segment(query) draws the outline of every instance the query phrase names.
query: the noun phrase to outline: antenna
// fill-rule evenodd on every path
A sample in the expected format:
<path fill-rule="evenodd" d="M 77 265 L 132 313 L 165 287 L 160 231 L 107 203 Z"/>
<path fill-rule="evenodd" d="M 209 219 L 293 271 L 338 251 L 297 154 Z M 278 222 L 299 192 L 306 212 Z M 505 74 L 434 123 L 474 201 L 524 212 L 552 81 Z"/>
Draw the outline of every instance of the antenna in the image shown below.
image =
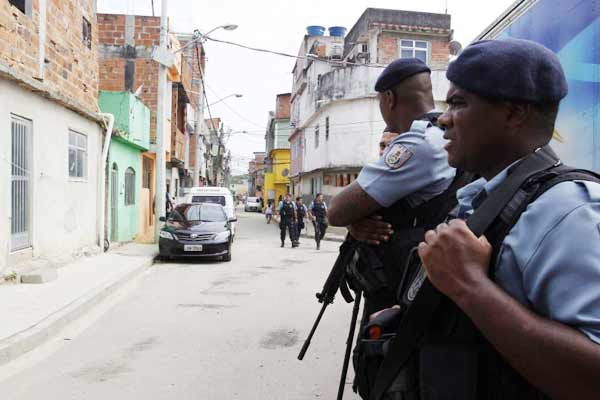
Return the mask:
<path fill-rule="evenodd" d="M 448 14 L 448 0 L 445 0 L 445 14 Z"/>

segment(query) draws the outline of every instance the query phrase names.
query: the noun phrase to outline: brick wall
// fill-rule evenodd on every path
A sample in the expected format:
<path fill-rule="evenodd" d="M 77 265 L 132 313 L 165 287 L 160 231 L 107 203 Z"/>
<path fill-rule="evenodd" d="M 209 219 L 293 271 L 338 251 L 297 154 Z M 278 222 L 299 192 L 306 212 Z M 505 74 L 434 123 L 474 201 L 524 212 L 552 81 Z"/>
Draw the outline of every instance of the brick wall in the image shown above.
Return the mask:
<path fill-rule="evenodd" d="M 276 113 L 275 118 L 279 119 L 283 119 L 290 118 L 290 106 L 291 94 L 281 94 L 277 95 L 276 104 Z"/>
<path fill-rule="evenodd" d="M 447 67 L 449 58 L 449 47 L 450 37 L 431 36 L 424 34 L 407 34 L 391 32 L 384 32 L 379 35 L 378 46 L 378 63 L 388 64 L 399 57 L 400 40 L 404 39 L 417 40 L 424 40 L 429 42 L 429 66 L 433 69 L 444 69 Z"/>
<path fill-rule="evenodd" d="M 134 16 L 133 45 L 136 50 L 135 58 L 128 59 L 133 63 L 134 74 L 132 91 L 143 85 L 140 97 L 144 104 L 148 106 L 151 112 L 150 135 L 153 141 L 156 136 L 156 121 L 158 86 L 158 76 L 159 64 L 153 61 L 149 57 L 154 46 L 158 46 L 160 42 L 160 17 Z M 98 31 L 100 54 L 99 59 L 100 73 L 99 86 L 101 90 L 118 91 L 126 90 L 125 70 L 127 62 L 125 55 L 125 44 L 126 16 L 113 14 L 98 14 Z"/>
<path fill-rule="evenodd" d="M 46 19 L 45 62 L 42 72 L 39 67 L 39 0 L 32 0 L 31 15 L 25 15 L 7 1 L 3 0 L 0 3 L 0 63 L 13 69 L 27 77 L 38 79 L 60 95 L 80 104 L 85 111 L 97 112 L 98 80 L 97 45 L 98 41 L 98 32 L 94 10 L 95 0 L 47 0 Z M 83 17 L 91 23 L 91 50 L 83 41 Z"/>

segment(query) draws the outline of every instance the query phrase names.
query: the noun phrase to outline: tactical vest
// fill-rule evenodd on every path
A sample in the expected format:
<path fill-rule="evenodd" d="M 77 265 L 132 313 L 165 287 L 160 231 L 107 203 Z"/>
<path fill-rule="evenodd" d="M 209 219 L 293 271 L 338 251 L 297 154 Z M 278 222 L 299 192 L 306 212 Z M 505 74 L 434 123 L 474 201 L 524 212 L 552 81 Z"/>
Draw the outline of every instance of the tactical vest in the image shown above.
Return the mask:
<path fill-rule="evenodd" d="M 324 220 L 326 216 L 326 209 L 324 203 L 320 202 L 314 202 L 313 205 L 312 210 L 311 210 L 313 215 L 318 219 L 316 220 Z"/>
<path fill-rule="evenodd" d="M 306 215 L 304 205 L 297 204 L 297 217 L 300 222 Z"/>
<path fill-rule="evenodd" d="M 294 213 L 294 207 L 292 202 L 288 202 L 284 201 L 283 202 L 282 208 L 280 212 L 281 218 L 283 220 L 289 220 L 293 219 Z"/>
<path fill-rule="evenodd" d="M 424 277 L 418 256 L 409 263 L 408 279 L 402 282 L 398 300 L 407 310 L 394 337 L 383 344 L 382 348 L 385 358 L 374 384 L 374 388 L 367 398 L 371 400 L 392 399 L 441 400 L 459 399 L 464 400 L 515 400 L 548 399 L 546 395 L 528 382 L 508 364 L 489 342 L 483 337 L 468 317 L 449 299 L 439 293 Z M 595 173 L 562 165 L 552 150 L 547 146 L 534 155 L 543 161 L 528 176 L 524 167 L 515 175 L 522 174 L 525 178 L 512 192 L 510 187 L 518 178 L 507 184 L 512 174 L 490 194 L 467 221 L 469 227 L 479 234 L 468 221 L 492 221 L 482 231 L 491 243 L 493 250 L 490 266 L 490 277 L 494 279 L 494 271 L 500 249 L 505 238 L 527 206 L 552 187 L 562 182 L 577 180 L 600 182 L 600 176 Z M 531 163 L 532 155 L 519 164 Z M 500 196 L 507 196 L 508 202 L 501 203 Z M 496 204 L 498 212 L 491 211 Z"/>
<path fill-rule="evenodd" d="M 457 171 L 456 177 L 445 191 L 433 198 L 415 207 L 411 205 L 407 199 L 402 199 L 380 212 L 383 220 L 391 224 L 394 233 L 388 242 L 375 246 L 360 244 L 357 249 L 359 259 L 348 272 L 350 282 L 354 289 L 360 289 L 365 295 L 365 314 L 369 314 L 394 305 L 397 291 L 403 272 L 403 267 L 412 249 L 422 241 L 427 230 L 434 228 L 445 219 L 448 214 L 457 204 L 456 191 L 471 181 L 474 176 Z M 411 124 L 411 131 L 423 133 L 438 119 L 439 113 L 428 113 Z"/>

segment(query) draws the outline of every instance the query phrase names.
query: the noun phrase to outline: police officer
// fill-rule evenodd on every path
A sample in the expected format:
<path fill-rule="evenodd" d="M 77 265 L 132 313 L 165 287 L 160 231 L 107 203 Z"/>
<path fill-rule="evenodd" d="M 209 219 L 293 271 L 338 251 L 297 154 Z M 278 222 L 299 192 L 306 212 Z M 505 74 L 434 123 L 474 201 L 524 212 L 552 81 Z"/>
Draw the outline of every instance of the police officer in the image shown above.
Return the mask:
<path fill-rule="evenodd" d="M 312 221 L 314 226 L 315 232 L 316 249 L 320 251 L 320 243 L 325 235 L 328 226 L 327 219 L 328 210 L 322 194 L 318 193 L 313 201 L 308 208 L 310 218 Z"/>
<path fill-rule="evenodd" d="M 295 204 L 291 200 L 291 194 L 286 194 L 284 199 L 280 201 L 278 209 L 280 217 L 280 227 L 281 247 L 285 247 L 284 246 L 286 235 L 286 230 L 288 231 L 290 239 L 292 243 L 292 247 L 297 247 L 295 236 L 295 225 L 297 217 L 296 212 L 296 208 Z"/>
<path fill-rule="evenodd" d="M 474 172 L 483 177 L 459 191 L 458 217 L 481 218 L 500 197 L 530 168 L 542 166 L 539 173 L 519 184 L 523 185 L 482 236 L 476 236 L 460 218 L 426 232 L 424 243 L 419 244 L 419 253 L 431 284 L 446 296 L 412 351 L 418 363 L 405 363 L 402 375 L 413 383 L 415 397 L 423 400 L 444 398 L 479 399 L 597 398 L 600 391 L 600 198 L 600 180 L 590 175 L 561 175 L 566 169 L 547 146 L 552 137 L 560 100 L 567 94 L 567 83 L 558 58 L 547 48 L 527 40 L 506 39 L 477 42 L 467 47 L 446 72 L 451 85 L 447 95 L 448 111 L 438 119 L 446 128 L 448 160 L 452 166 Z M 406 319 L 405 332 L 413 329 L 417 319 Z M 511 204 L 521 204 L 521 209 L 518 213 Z M 407 287 L 418 288 L 416 279 Z"/>
<path fill-rule="evenodd" d="M 441 212 L 441 220 L 437 214 L 448 202 L 455 203 L 454 192 L 447 194 L 456 176 L 456 171 L 448 165 L 443 132 L 435 126 L 436 116 L 430 74 L 430 69 L 419 59 L 400 59 L 393 62 L 383 71 L 375 85 L 378 94 L 381 114 L 387 126 L 387 136 L 395 136 L 389 144 L 383 142 L 384 152 L 378 161 L 364 166 L 357 180 L 332 199 L 329 212 L 329 222 L 335 226 L 347 226 L 351 236 L 357 240 L 378 246 L 374 248 L 366 247 L 358 248 L 366 268 L 354 273 L 357 285 L 365 293 L 365 304 L 362 326 L 366 326 L 371 315 L 396 303 L 395 294 L 402 272 L 402 266 L 411 250 L 423 237 L 426 227 L 434 227 L 445 217 L 445 212 Z M 366 344 L 360 340 L 355 355 L 356 388 L 363 398 L 368 398 L 374 374 L 370 365 L 377 362 L 383 355 L 365 348 Z M 377 353 L 377 357 L 369 357 L 372 353 Z"/>
<path fill-rule="evenodd" d="M 305 204 L 304 206 L 302 197 L 296 197 L 296 204 L 295 202 L 296 208 L 297 219 L 296 228 L 296 244 L 298 247 L 301 232 L 305 227 L 304 220 L 307 215 L 307 209 Z"/>

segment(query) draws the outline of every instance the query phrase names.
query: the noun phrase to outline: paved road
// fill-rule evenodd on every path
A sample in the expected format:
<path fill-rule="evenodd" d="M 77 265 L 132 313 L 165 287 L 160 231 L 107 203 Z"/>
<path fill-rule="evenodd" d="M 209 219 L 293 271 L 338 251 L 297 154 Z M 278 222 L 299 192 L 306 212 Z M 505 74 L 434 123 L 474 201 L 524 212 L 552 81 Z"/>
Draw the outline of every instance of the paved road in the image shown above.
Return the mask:
<path fill-rule="evenodd" d="M 24 400 L 55 399 L 115 400 L 124 399 L 171 399 L 242 400 L 335 398 L 351 307 L 340 299 L 328 309 L 304 362 L 295 359 L 319 307 L 313 294 L 320 288 L 335 258 L 339 243 L 323 242 L 319 253 L 314 248 L 314 241 L 306 239 L 299 249 L 279 248 L 278 229 L 265 223 L 261 215 L 240 212 L 232 262 L 158 263 L 125 292 L 84 328 L 68 330 L 42 356 L 32 357 L 32 361 L 19 364 L 12 373 L 7 374 L 8 365 L 0 373 L 1 398 Z M 348 384 L 345 399 L 356 399 Z M 348 382 L 353 377 L 351 367 Z"/>

